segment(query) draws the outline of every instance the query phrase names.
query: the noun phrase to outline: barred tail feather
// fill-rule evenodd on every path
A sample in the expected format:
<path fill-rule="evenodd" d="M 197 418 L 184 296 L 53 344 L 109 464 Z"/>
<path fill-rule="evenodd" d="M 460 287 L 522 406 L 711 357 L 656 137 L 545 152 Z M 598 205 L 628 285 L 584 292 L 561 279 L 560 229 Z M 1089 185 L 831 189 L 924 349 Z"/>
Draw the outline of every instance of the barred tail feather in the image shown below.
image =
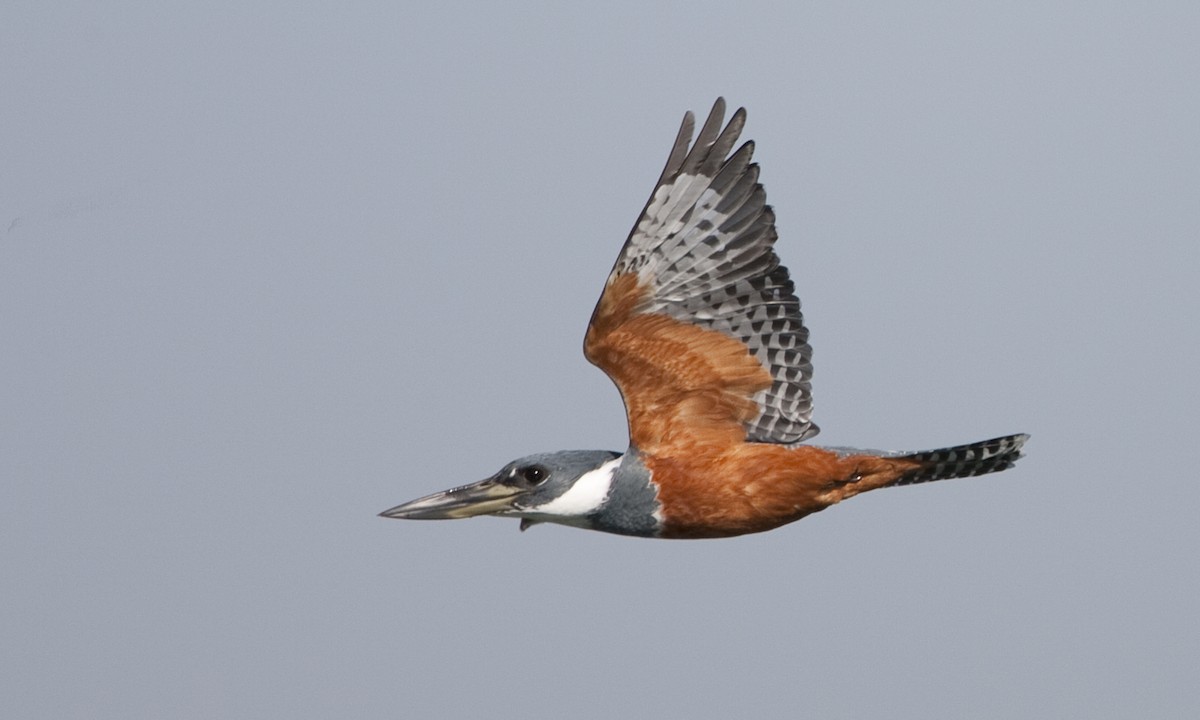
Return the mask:
<path fill-rule="evenodd" d="M 1028 434 L 1016 434 L 954 447 L 897 455 L 898 459 L 914 460 L 920 462 L 920 467 L 902 476 L 894 485 L 907 485 L 954 478 L 971 477 L 1005 470 L 1012 466 L 1022 455 L 1021 448 L 1028 438 Z"/>

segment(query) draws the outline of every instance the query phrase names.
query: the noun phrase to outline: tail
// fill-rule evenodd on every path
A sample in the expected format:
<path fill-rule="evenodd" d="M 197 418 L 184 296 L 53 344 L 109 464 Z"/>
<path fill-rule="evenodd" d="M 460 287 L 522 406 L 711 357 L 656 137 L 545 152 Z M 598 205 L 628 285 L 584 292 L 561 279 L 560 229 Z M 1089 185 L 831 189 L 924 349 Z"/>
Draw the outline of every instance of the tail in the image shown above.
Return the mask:
<path fill-rule="evenodd" d="M 1005 470 L 1012 466 L 1022 455 L 1020 451 L 1029 436 L 1025 434 L 1016 434 L 959 446 L 934 450 L 899 454 L 893 457 L 900 460 L 911 460 L 920 463 L 918 467 L 904 474 L 894 485 L 907 485 L 954 478 L 971 477 Z"/>

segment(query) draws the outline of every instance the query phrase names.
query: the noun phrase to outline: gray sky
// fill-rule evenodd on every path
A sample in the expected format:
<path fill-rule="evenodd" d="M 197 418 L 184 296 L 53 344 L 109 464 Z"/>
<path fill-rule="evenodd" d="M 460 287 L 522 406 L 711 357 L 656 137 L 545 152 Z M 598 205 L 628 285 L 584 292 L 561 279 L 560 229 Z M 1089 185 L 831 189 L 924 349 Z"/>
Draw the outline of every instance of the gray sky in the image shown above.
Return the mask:
<path fill-rule="evenodd" d="M 0 670 L 0 716 L 16 718 L 751 717 L 1192 717 L 1200 715 L 1196 434 L 1200 235 L 1200 7 L 1194 3 L 925 3 L 561 4 L 319 7 L 207 2 L 203 7 L 9 2 L 0 12 Z M 610 265 L 661 169 L 683 111 L 705 112 L 718 93 L 749 109 L 749 127 L 815 347 L 818 443 L 915 450 L 1029 431 L 1028 457 L 1006 474 L 873 493 L 772 533 L 721 541 L 650 542 L 543 525 L 521 535 L 514 519 L 421 523 L 380 520 L 375 513 L 416 496 L 487 476 L 514 457 L 541 450 L 626 447 L 623 407 L 609 380 L 581 357 L 582 332 Z"/>

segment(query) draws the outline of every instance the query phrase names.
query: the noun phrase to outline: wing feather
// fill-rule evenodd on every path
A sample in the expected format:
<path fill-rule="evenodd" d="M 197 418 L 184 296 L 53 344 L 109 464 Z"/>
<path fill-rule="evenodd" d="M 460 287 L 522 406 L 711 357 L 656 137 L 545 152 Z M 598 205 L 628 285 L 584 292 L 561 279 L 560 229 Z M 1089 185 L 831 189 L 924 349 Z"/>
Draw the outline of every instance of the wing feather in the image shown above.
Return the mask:
<path fill-rule="evenodd" d="M 584 353 L 614 380 L 625 399 L 632 438 L 646 444 L 708 429 L 730 439 L 793 444 L 819 432 L 811 420 L 811 349 L 793 283 L 775 253 L 775 217 L 759 179 L 759 166 L 752 162 L 754 143 L 748 140 L 734 151 L 747 114 L 739 108 L 722 128 L 726 103 L 718 98 L 693 143 L 694 115 L 686 113 L 660 179 L 615 263 L 588 330 Z"/>

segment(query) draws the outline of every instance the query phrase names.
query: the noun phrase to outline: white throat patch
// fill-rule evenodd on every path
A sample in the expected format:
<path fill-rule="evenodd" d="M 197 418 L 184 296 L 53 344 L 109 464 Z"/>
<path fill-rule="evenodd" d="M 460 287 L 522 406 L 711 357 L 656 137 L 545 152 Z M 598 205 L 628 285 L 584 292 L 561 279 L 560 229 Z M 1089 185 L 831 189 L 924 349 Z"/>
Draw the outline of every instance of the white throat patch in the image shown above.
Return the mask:
<path fill-rule="evenodd" d="M 527 512 L 539 515 L 561 517 L 582 517 L 599 510 L 608 496 L 616 470 L 623 458 L 619 456 L 584 474 L 563 494 L 546 504 L 533 508 L 529 508 Z"/>

